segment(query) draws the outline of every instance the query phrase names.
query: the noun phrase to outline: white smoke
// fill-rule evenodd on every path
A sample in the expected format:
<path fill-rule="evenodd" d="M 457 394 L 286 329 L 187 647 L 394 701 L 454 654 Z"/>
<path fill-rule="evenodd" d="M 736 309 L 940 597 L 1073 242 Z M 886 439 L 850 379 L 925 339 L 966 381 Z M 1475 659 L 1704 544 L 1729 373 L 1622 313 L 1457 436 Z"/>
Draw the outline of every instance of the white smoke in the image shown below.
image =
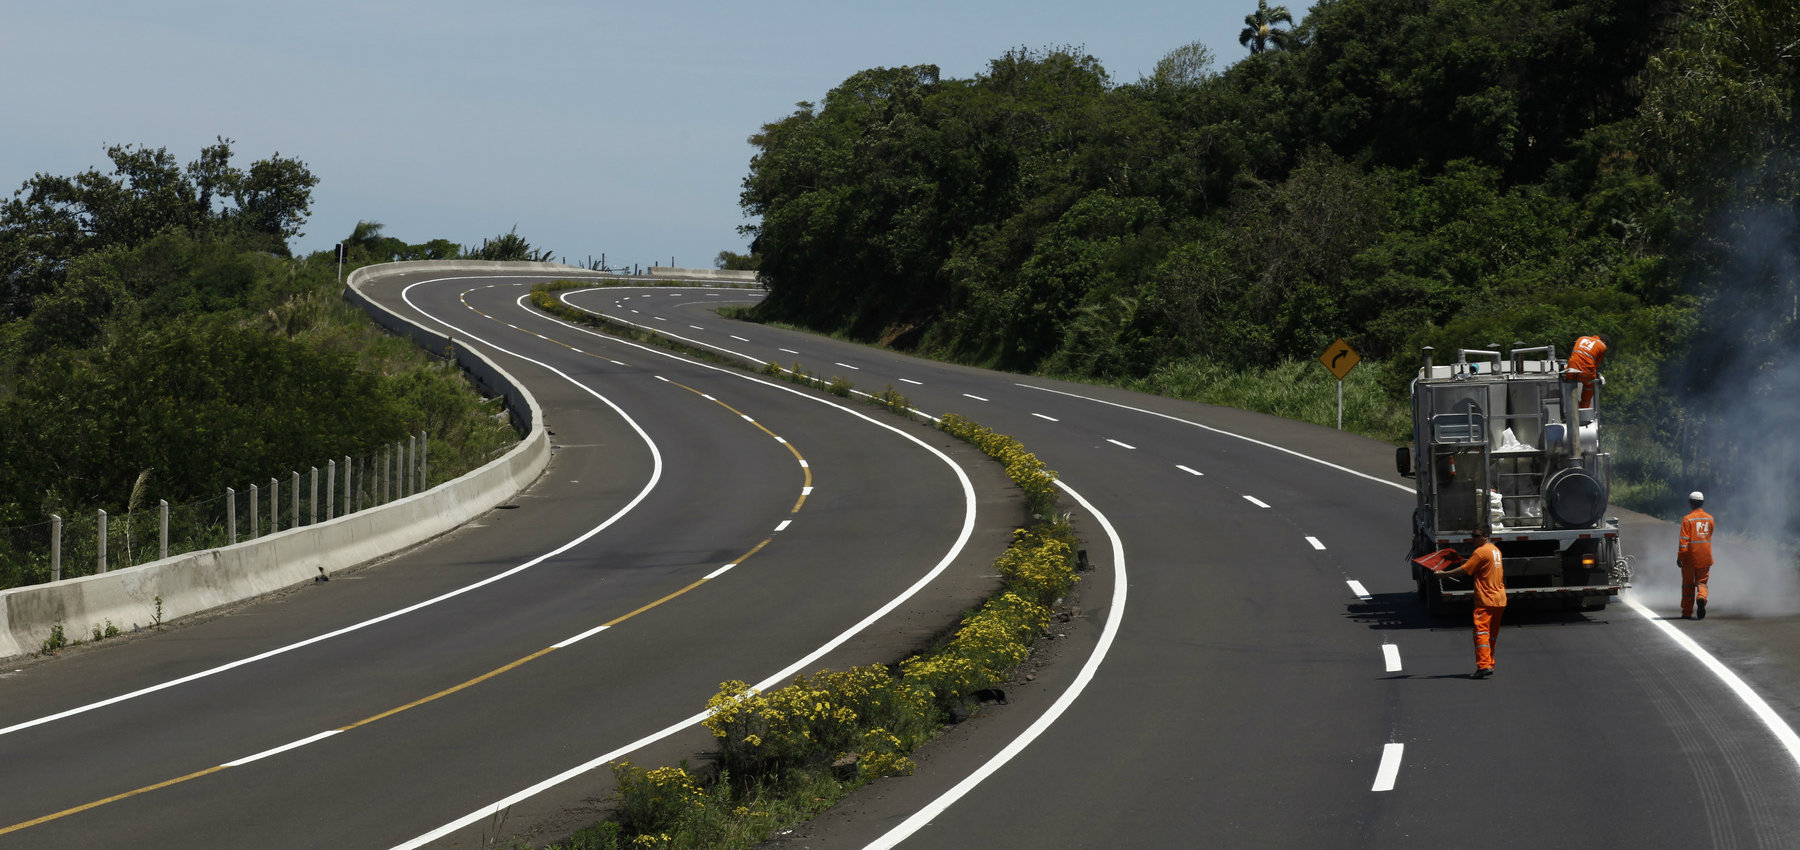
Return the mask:
<path fill-rule="evenodd" d="M 1715 517 L 1718 531 L 1711 585 L 1716 593 L 1708 614 L 1770 616 L 1800 613 L 1800 571 L 1796 570 L 1795 543 L 1800 527 L 1800 335 L 1800 231 L 1791 205 L 1739 211 L 1723 230 L 1731 251 L 1722 275 L 1712 282 L 1705 336 L 1694 345 L 1705 373 L 1685 382 L 1694 392 L 1689 408 L 1704 412 L 1695 480 L 1669 482 L 1679 504 L 1669 506 L 1671 515 L 1685 515 L 1687 493 L 1704 489 L 1707 511 Z M 1636 585 L 1659 598 L 1679 599 L 1679 575 L 1674 563 L 1676 526 L 1667 526 L 1667 538 L 1639 548 Z"/>

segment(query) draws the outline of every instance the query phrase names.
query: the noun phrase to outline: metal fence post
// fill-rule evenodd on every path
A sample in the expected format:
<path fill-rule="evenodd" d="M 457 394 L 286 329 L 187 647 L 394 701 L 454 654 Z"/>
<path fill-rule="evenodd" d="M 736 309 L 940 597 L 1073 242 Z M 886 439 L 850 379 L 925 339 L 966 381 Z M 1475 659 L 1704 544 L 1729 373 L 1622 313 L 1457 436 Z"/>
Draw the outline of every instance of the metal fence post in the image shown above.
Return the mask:
<path fill-rule="evenodd" d="M 167 559 L 168 555 L 169 520 L 169 506 L 166 500 L 159 499 L 160 526 L 159 541 L 159 560 Z"/>
<path fill-rule="evenodd" d="M 406 445 L 406 462 L 402 471 L 401 482 L 404 491 L 416 492 L 414 485 L 415 478 L 414 467 L 416 460 L 417 447 L 416 436 L 409 436 Z M 408 493 L 404 492 L 402 496 Z"/>
<path fill-rule="evenodd" d="M 279 517 L 280 500 L 279 495 L 279 480 L 272 477 L 270 481 L 271 527 L 271 535 L 280 532 Z"/>
<path fill-rule="evenodd" d="M 428 449 L 428 433 L 422 430 L 419 435 L 419 443 L 420 449 L 418 469 L 418 491 L 422 492 L 427 488 L 428 478 L 427 471 Z"/>
<path fill-rule="evenodd" d="M 259 487 L 253 483 L 250 488 L 250 534 L 252 541 L 259 538 L 260 509 L 259 504 Z"/>
<path fill-rule="evenodd" d="M 52 581 L 59 581 L 61 577 L 62 520 L 61 515 L 51 514 L 51 563 Z"/>
<path fill-rule="evenodd" d="M 316 525 L 318 521 L 318 498 L 319 486 L 318 475 L 319 471 L 317 467 L 313 465 L 310 469 L 309 500 L 309 525 Z"/>
<path fill-rule="evenodd" d="M 384 504 L 388 502 L 389 486 L 391 482 L 390 460 L 391 446 L 383 444 L 381 455 L 379 476 L 380 496 L 376 504 Z"/>
<path fill-rule="evenodd" d="M 235 545 L 237 541 L 237 523 L 235 497 L 236 493 L 234 488 L 226 487 L 227 539 L 228 545 Z"/>
<path fill-rule="evenodd" d="M 329 460 L 327 470 L 326 497 L 326 516 L 327 522 L 335 517 L 335 504 L 336 474 L 337 464 L 335 460 Z"/>
<path fill-rule="evenodd" d="M 343 460 L 344 476 L 344 488 L 343 513 L 346 515 L 354 511 L 352 496 L 352 475 L 353 469 L 351 456 L 344 456 Z"/>
<path fill-rule="evenodd" d="M 98 574 L 107 572 L 108 515 L 103 509 L 98 511 L 97 570 Z"/>
<path fill-rule="evenodd" d="M 300 474 L 296 471 L 291 471 L 292 508 L 291 521 L 291 526 L 296 528 L 302 526 L 300 508 Z"/>

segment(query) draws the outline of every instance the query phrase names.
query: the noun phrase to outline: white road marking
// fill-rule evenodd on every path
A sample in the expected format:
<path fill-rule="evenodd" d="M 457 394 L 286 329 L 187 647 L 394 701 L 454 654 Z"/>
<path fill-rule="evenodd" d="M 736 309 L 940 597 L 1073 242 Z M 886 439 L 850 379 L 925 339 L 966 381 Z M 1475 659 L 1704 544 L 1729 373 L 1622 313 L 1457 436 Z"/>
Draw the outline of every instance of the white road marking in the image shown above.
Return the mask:
<path fill-rule="evenodd" d="M 1252 496 L 1245 495 L 1243 498 L 1260 508 L 1269 508 L 1270 505 Z"/>
<path fill-rule="evenodd" d="M 693 325 L 690 324 L 689 326 L 691 329 L 704 330 L 703 326 Z"/>
<path fill-rule="evenodd" d="M 602 625 L 593 628 L 559 643 L 553 644 L 553 648 L 560 649 L 565 648 L 594 635 L 611 627 L 606 625 Z"/>
<path fill-rule="evenodd" d="M 1356 580 L 1348 580 L 1347 583 L 1351 590 L 1360 600 L 1367 601 L 1372 598 L 1362 583 Z"/>
<path fill-rule="evenodd" d="M 1326 546 L 1316 537 L 1312 536 L 1308 536 L 1304 539 L 1316 550 L 1325 550 Z"/>
<path fill-rule="evenodd" d="M 860 371 L 860 367 L 855 366 L 840 362 L 833 364 L 835 365 L 852 370 L 856 370 Z"/>
<path fill-rule="evenodd" d="M 337 734 L 343 730 L 333 729 L 281 746 L 234 761 L 225 763 L 223 767 L 235 767 L 247 764 L 313 743 Z"/>
<path fill-rule="evenodd" d="M 1404 745 L 1400 743 L 1389 743 L 1384 746 L 1381 760 L 1372 789 L 1373 792 L 1380 792 L 1389 791 L 1394 788 L 1404 749 Z"/>
<path fill-rule="evenodd" d="M 1107 441 L 1108 442 L 1128 450 L 1135 450 L 1135 447 L 1115 439 L 1108 438 Z"/>
<path fill-rule="evenodd" d="M 1621 600 L 1698 660 L 1727 686 L 1765 726 L 1796 762 L 1800 764 L 1800 737 L 1748 684 L 1684 632 L 1636 600 L 1635 593 L 1621 593 Z"/>
<path fill-rule="evenodd" d="M 1177 465 L 1176 468 L 1194 476 L 1202 476 L 1205 474 L 1201 472 L 1184 465 Z"/>
<path fill-rule="evenodd" d="M 1090 513 L 1109 539 L 1114 566 L 1113 591 L 1109 606 L 1111 613 L 1093 651 L 1069 687 L 1027 730 L 969 776 L 869 845 L 865 850 L 890 850 L 924 827 L 1035 741 L 1070 707 L 1093 678 L 1115 640 L 1126 607 L 1128 582 L 1123 544 L 1111 522 L 1080 494 L 1059 480 L 1055 484 Z"/>
<path fill-rule="evenodd" d="M 778 351 L 791 354 L 799 354 L 799 352 L 791 349 L 785 348 L 778 348 Z"/>
<path fill-rule="evenodd" d="M 729 335 L 732 339 L 745 342 L 751 341 L 746 338 L 739 336 L 733 335 Z"/>
<path fill-rule="evenodd" d="M 983 402 L 988 402 L 989 399 L 967 393 L 963 393 L 962 395 L 968 398 Z"/>
<path fill-rule="evenodd" d="M 784 520 L 776 526 L 775 531 L 778 532 L 784 531 L 791 524 L 792 520 Z"/>
<path fill-rule="evenodd" d="M 900 378 L 899 380 L 904 383 L 915 385 L 923 385 L 923 382 L 915 380 L 904 378 Z"/>
<path fill-rule="evenodd" d="M 1052 422 L 1059 422 L 1060 420 L 1044 414 L 1038 413 L 1034 413 L 1031 415 Z"/>
<path fill-rule="evenodd" d="M 1403 668 L 1400 653 L 1397 645 L 1393 644 L 1383 644 L 1382 646 L 1385 662 L 1385 666 L 1386 672 L 1401 672 Z"/>
<path fill-rule="evenodd" d="M 704 577 L 708 580 L 718 577 L 738 565 L 734 562 L 724 565 L 706 576 Z"/>

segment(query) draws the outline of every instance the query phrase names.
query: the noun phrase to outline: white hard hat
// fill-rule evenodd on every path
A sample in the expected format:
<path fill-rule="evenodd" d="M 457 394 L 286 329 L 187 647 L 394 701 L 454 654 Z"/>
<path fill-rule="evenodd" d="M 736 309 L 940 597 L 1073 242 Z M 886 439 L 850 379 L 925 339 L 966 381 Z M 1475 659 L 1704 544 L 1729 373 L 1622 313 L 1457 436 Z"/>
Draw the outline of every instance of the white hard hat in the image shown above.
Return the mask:
<path fill-rule="evenodd" d="M 1701 491 L 1694 491 L 1689 494 L 1689 501 L 1704 502 L 1704 496 Z"/>

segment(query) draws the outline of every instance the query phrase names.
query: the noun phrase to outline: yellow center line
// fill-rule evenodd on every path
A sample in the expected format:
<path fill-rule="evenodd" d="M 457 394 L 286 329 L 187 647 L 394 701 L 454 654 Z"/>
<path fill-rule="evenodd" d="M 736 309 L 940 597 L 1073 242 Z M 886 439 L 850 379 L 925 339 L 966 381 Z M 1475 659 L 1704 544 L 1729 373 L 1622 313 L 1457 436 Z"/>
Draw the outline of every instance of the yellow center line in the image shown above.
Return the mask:
<path fill-rule="evenodd" d="M 510 671 L 559 649 L 552 645 L 461 683 L 419 699 L 337 728 L 337 732 L 349 731 L 376 722 L 456 693 Z M 67 809 L 31 820 L 0 828 L 0 835 L 25 829 L 225 770 L 234 765 L 222 764 Z M 727 404 L 694 389 L 670 380 L 675 385 L 709 399 L 754 425 L 786 447 L 800 463 L 804 474 L 803 492 L 791 511 L 798 513 L 813 482 L 811 470 L 800 452 L 774 432 Z M 609 628 L 655 608 L 683 595 L 708 582 L 710 578 L 701 578 L 682 588 L 603 624 Z M 765 539 L 731 563 L 740 565 L 770 544 L 771 539 Z M 549 340 L 579 353 L 598 359 L 608 359 L 584 352 L 555 340 Z M 494 318 L 470 306 L 471 310 L 489 318 Z"/>
<path fill-rule="evenodd" d="M 114 802 L 184 782 L 226 769 L 226 765 L 220 765 L 92 802 L 32 820 L 0 828 L 0 835 L 32 827 Z"/>

